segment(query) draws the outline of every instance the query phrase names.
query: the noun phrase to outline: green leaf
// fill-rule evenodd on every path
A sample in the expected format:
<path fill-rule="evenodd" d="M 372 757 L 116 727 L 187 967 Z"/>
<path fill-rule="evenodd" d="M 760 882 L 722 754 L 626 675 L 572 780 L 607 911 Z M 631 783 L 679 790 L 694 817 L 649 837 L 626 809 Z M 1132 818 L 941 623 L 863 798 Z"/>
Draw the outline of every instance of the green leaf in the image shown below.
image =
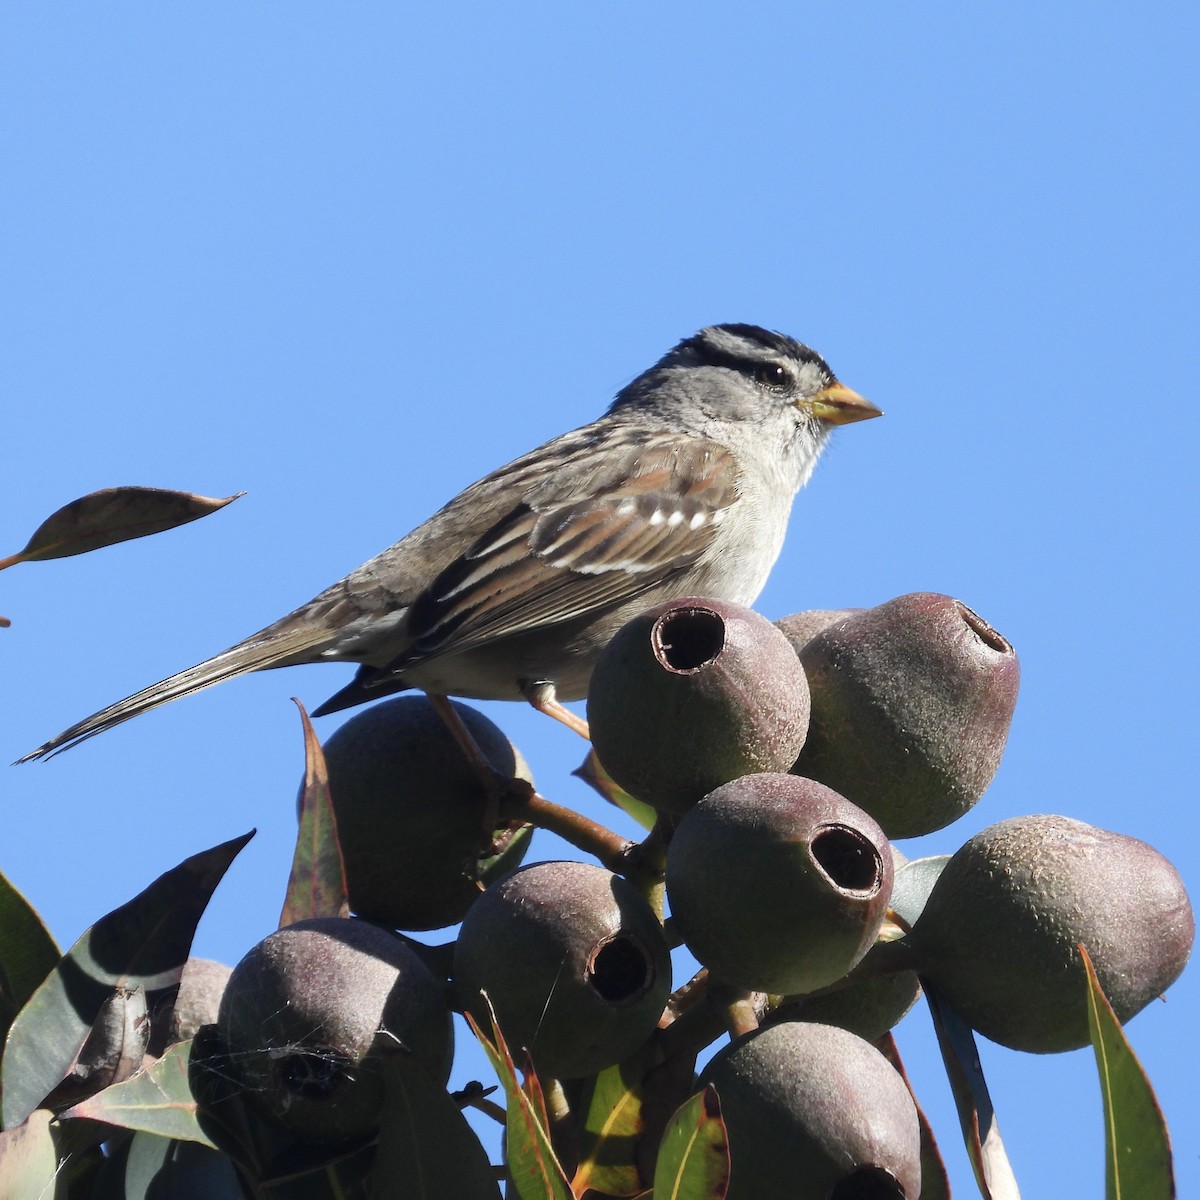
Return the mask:
<path fill-rule="evenodd" d="M 723 1200 L 729 1186 L 730 1162 L 726 1129 L 722 1119 L 716 1090 L 710 1083 L 703 1091 L 692 1097 L 674 1114 L 663 1136 L 655 1171 L 653 1200 Z"/>
<path fill-rule="evenodd" d="M 1169 1134 L 1153 1089 L 1101 987 L 1087 951 L 1081 943 L 1079 947 L 1087 975 L 1089 1026 L 1099 1074 L 1104 1105 L 1106 1158 L 1106 1200 L 1172 1200 L 1176 1194 Z"/>
<path fill-rule="evenodd" d="M 587 783 L 606 800 L 626 813 L 645 829 L 653 829 L 658 817 L 656 810 L 625 791 L 614 781 L 601 764 L 594 750 L 589 750 L 584 762 L 571 773 Z"/>
<path fill-rule="evenodd" d="M 0 1042 L 4 1038 L 13 1019 L 60 959 L 61 952 L 36 911 L 4 875 L 0 872 Z"/>
<path fill-rule="evenodd" d="M 509 1177 L 513 1194 L 520 1200 L 573 1200 L 573 1193 L 555 1153 L 547 1131 L 540 1122 L 533 1105 L 520 1085 L 513 1060 L 493 1013 L 491 1019 L 494 1042 L 487 1038 L 469 1013 L 466 1018 L 484 1050 L 505 1090 L 507 1105 L 506 1133 Z"/>
<path fill-rule="evenodd" d="M 923 979 L 922 985 L 933 1019 L 935 1030 L 958 1112 L 965 1143 L 981 1195 L 987 1200 L 1020 1200 L 1020 1194 L 1002 1141 L 971 1028 Z"/>
<path fill-rule="evenodd" d="M 88 1200 L 160 1200 L 165 1197 L 175 1200 L 244 1200 L 245 1195 L 231 1162 L 222 1155 L 204 1145 L 189 1141 L 176 1141 L 146 1132 L 139 1132 L 111 1152 L 97 1178 Z"/>
<path fill-rule="evenodd" d="M 18 563 L 71 556 L 174 528 L 219 510 L 246 493 L 216 499 L 183 492 L 135 486 L 125 486 L 101 490 L 78 499 L 59 509 L 41 524 L 21 551 L 0 561 L 0 570 Z"/>
<path fill-rule="evenodd" d="M 580 1139 L 579 1163 L 571 1184 L 573 1191 L 580 1196 L 589 1188 L 609 1196 L 634 1196 L 646 1186 L 637 1168 L 637 1147 L 645 1132 L 643 1082 L 646 1074 L 655 1061 L 653 1043 L 648 1043 L 643 1052 L 623 1062 L 606 1068 L 594 1077 L 586 1101 Z"/>
<path fill-rule="evenodd" d="M 921 915 L 933 887 L 951 855 L 939 855 L 912 860 L 904 864 L 895 874 L 892 894 L 890 900 L 890 907 L 910 930 Z"/>
<path fill-rule="evenodd" d="M 163 1056 L 125 1082 L 110 1086 L 62 1113 L 60 1119 L 85 1118 L 125 1128 L 156 1134 L 164 1138 L 191 1141 L 215 1148 L 197 1121 L 197 1106 L 189 1084 L 189 1070 L 192 1042 L 188 1041 L 171 1046 Z"/>
<path fill-rule="evenodd" d="M 195 928 L 214 890 L 235 856 L 251 837 L 252 832 L 189 858 L 162 876 L 131 901 L 102 918 L 83 935 L 37 989 L 12 1024 L 8 1034 L 0 1076 L 3 1083 L 3 1127 L 20 1125 L 70 1071 L 101 1009 L 116 988 L 142 987 L 150 1009 L 172 998 L 188 956 Z"/>
<path fill-rule="evenodd" d="M 298 833 L 287 890 L 279 924 L 281 928 L 304 919 L 320 917 L 345 917 L 349 915 L 345 870 L 337 834 L 335 815 L 330 797 L 328 775 L 322 749 L 303 705 L 295 699 L 301 715 L 305 748 L 306 770 L 300 805 Z"/>
<path fill-rule="evenodd" d="M 0 1133 L 0 1196 L 5 1200 L 48 1200 L 56 1195 L 55 1181 L 58 1168 L 58 1154 L 50 1128 L 53 1114 L 44 1109 L 37 1109 L 20 1125 Z"/>
<path fill-rule="evenodd" d="M 500 1192 L 485 1150 L 452 1098 L 409 1053 L 398 1047 L 388 1055 L 384 1067 L 385 1095 L 371 1189 L 372 1200 L 391 1200 L 401 1193 L 408 1200 L 499 1200 Z"/>

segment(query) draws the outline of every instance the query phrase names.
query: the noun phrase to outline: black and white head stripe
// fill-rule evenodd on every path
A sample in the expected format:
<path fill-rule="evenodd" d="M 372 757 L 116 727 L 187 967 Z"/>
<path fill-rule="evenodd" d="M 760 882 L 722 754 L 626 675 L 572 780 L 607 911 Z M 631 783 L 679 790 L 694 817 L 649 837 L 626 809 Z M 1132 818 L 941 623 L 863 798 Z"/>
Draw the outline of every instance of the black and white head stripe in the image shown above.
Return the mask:
<path fill-rule="evenodd" d="M 708 327 L 681 342 L 660 361 L 662 366 L 703 364 L 726 367 L 743 372 L 751 371 L 765 363 L 786 359 L 798 364 L 811 363 L 832 380 L 834 376 L 825 360 L 811 348 L 784 334 L 747 324 L 726 324 Z"/>

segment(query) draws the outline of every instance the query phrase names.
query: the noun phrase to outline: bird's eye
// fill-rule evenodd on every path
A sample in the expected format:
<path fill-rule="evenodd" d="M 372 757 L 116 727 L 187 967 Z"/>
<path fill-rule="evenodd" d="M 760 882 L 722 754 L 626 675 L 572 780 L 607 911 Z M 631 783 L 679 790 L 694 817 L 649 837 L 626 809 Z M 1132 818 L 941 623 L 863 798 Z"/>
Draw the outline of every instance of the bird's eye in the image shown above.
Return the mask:
<path fill-rule="evenodd" d="M 792 382 L 791 374 L 784 366 L 777 364 L 761 364 L 754 369 L 753 376 L 758 383 L 773 388 L 783 388 L 789 386 Z"/>

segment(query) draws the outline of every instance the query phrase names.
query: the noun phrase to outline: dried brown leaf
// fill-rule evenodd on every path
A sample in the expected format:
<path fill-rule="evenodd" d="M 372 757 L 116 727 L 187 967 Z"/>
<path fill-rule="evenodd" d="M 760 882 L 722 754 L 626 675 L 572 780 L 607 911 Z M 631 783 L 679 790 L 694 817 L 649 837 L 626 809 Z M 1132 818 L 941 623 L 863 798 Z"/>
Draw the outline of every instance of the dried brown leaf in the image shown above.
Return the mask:
<path fill-rule="evenodd" d="M 18 563 L 72 556 L 121 542 L 171 529 L 215 512 L 246 493 L 242 492 L 223 498 L 211 498 L 185 492 L 135 486 L 125 486 L 100 490 L 75 500 L 55 512 L 40 525 L 22 550 L 0 561 L 0 570 Z"/>

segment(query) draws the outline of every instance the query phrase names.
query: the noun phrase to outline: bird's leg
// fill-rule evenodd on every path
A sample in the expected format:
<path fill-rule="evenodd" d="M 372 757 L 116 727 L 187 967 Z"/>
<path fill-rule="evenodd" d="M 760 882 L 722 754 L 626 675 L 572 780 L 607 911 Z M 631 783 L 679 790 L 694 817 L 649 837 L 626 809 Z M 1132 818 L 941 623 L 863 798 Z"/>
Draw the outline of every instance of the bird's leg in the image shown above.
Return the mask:
<path fill-rule="evenodd" d="M 484 791 L 485 801 L 483 820 L 483 844 L 489 855 L 499 853 L 501 847 L 495 842 L 501 801 L 514 789 L 529 791 L 529 785 L 523 780 L 505 777 L 493 767 L 447 697 L 439 694 L 426 693 L 431 704 L 450 732 L 464 754 L 470 768 L 477 777 Z"/>
<path fill-rule="evenodd" d="M 434 693 L 426 693 L 428 700 L 460 747 L 472 769 L 479 777 L 481 782 L 487 777 L 494 777 L 495 772 L 450 701 L 446 696 Z"/>
<path fill-rule="evenodd" d="M 536 681 L 522 680 L 519 685 L 523 696 L 537 710 L 558 721 L 579 735 L 585 740 L 590 742 L 590 731 L 587 721 L 573 713 L 557 700 L 553 683 L 546 681 Z"/>

